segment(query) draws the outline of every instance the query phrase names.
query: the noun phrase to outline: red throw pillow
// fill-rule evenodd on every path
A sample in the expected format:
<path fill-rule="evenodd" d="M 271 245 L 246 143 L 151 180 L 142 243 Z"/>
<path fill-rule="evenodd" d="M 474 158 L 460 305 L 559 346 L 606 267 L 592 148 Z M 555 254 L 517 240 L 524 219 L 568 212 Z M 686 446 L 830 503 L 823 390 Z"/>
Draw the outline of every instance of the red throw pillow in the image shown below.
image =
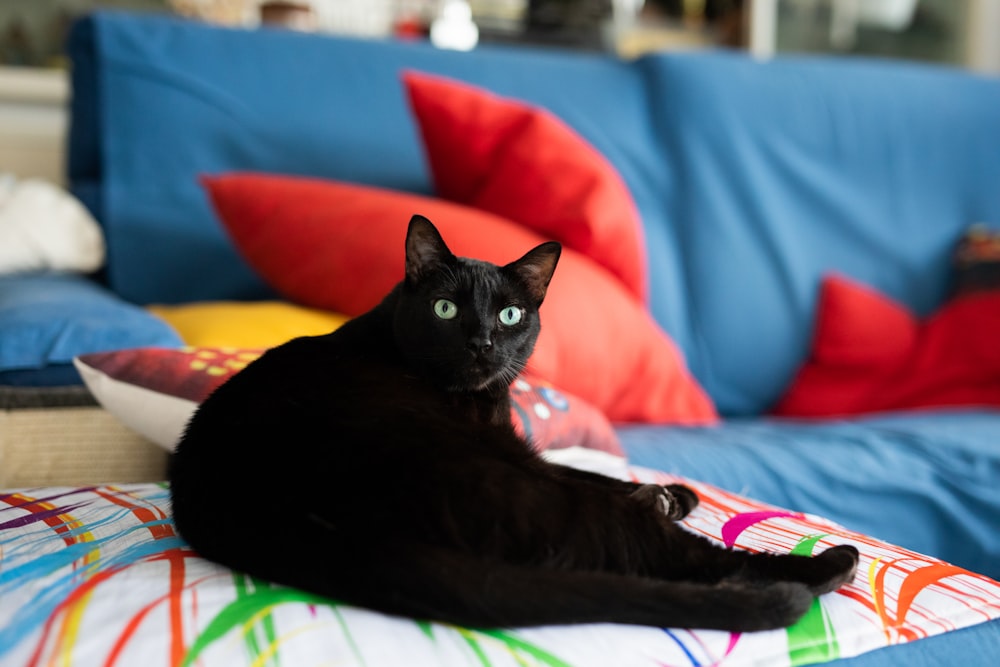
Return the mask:
<path fill-rule="evenodd" d="M 321 180 L 258 174 L 233 174 L 204 180 L 219 215 L 244 257 L 278 292 L 299 303 L 355 316 L 374 307 L 403 276 L 405 234 L 410 217 L 417 212 L 431 219 L 454 253 L 502 264 L 512 261 L 545 240 L 523 227 L 492 214 L 437 199 L 376 188 Z M 697 424 L 714 423 L 718 418 L 710 400 L 689 373 L 677 347 L 615 279 L 581 254 L 565 248 L 542 308 L 542 331 L 529 367 L 541 377 L 599 407 L 611 420 L 622 421 Z"/>
<path fill-rule="evenodd" d="M 1000 296 L 1000 291 L 975 293 L 955 299 L 922 323 L 903 306 L 865 286 L 833 275 L 823 280 L 812 353 L 773 412 L 783 416 L 836 416 L 905 409 L 951 406 L 1000 406 Z"/>
<path fill-rule="evenodd" d="M 415 117 L 418 122 L 437 193 L 444 198 L 506 217 L 589 257 L 615 275 L 640 302 L 645 303 L 648 287 L 646 259 L 640 218 L 627 186 L 605 157 L 556 116 L 545 110 L 505 98 L 468 84 L 415 72 L 406 72 L 403 78 Z"/>
<path fill-rule="evenodd" d="M 833 364 L 866 369 L 869 374 L 878 370 L 893 369 L 908 358 L 917 337 L 919 322 L 906 308 L 872 289 L 841 276 L 831 275 L 822 283 L 818 312 L 818 318 L 813 349 L 813 358 L 823 364 Z"/>

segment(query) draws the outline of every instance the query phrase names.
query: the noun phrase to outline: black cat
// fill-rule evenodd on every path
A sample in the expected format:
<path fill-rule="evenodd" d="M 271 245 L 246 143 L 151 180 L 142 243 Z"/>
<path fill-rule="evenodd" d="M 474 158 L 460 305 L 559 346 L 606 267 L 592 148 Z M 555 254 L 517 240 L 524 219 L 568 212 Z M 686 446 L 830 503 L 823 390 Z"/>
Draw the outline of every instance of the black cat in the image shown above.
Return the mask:
<path fill-rule="evenodd" d="M 508 387 L 530 356 L 540 328 L 538 312 L 561 251 L 557 243 L 544 243 L 505 267 L 453 256 L 430 221 L 414 215 L 407 233 L 405 277 L 378 306 L 327 336 L 297 338 L 264 354 L 214 392 L 194 415 L 173 457 L 171 475 L 174 518 L 181 534 L 202 556 L 243 572 L 384 612 L 479 627 L 605 622 L 748 631 L 789 626 L 808 610 L 814 596 L 834 590 L 853 578 L 858 556 L 853 546 L 834 547 L 813 558 L 731 551 L 675 524 L 698 504 L 697 496 L 685 486 L 638 485 L 547 463 L 512 429 Z"/>

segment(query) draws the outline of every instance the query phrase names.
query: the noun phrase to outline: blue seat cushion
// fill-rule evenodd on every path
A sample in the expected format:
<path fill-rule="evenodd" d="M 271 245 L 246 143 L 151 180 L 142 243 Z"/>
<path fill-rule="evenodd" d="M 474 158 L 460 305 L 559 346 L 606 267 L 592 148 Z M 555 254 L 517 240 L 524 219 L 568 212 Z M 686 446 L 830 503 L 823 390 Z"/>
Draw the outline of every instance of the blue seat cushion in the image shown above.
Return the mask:
<path fill-rule="evenodd" d="M 78 384 L 82 382 L 72 364 L 73 357 L 85 353 L 144 346 L 181 346 L 184 342 L 168 324 L 139 307 L 128 303 L 87 278 L 76 274 L 32 273 L 0 275 L 0 385 L 49 386 Z"/>
<path fill-rule="evenodd" d="M 618 428 L 622 446 L 632 463 L 690 477 L 785 508 L 821 515 L 852 529 L 995 578 L 1000 577 L 1000 498 L 995 481 L 1000 478 L 1000 411 L 968 410 L 944 410 L 888 414 L 848 420 L 822 420 L 734 419 L 712 428 L 653 427 L 649 426 Z"/>

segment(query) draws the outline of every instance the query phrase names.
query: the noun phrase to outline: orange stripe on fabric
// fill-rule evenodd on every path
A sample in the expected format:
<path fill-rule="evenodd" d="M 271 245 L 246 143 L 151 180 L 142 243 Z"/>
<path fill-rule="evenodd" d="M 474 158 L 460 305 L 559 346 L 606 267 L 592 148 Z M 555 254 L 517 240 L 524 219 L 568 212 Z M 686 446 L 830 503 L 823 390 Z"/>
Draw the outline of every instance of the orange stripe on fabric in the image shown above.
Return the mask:
<path fill-rule="evenodd" d="M 175 598 L 179 598 L 183 593 L 185 589 L 191 591 L 192 598 L 196 599 L 195 587 L 210 579 L 219 577 L 224 575 L 212 574 L 193 581 L 181 587 L 181 590 L 172 590 L 150 602 L 136 613 L 128 622 L 116 641 L 103 665 L 107 667 L 112 667 L 117 662 L 128 643 L 132 638 L 145 618 L 156 608 L 165 601 Z M 174 660 L 171 664 L 180 664 Z M 171 653 L 173 661 L 173 650 Z M 183 661 L 183 654 L 180 660 Z"/>
<path fill-rule="evenodd" d="M 173 553 L 169 559 L 170 565 L 170 593 L 169 597 L 170 643 L 171 664 L 178 665 L 183 661 L 186 650 L 183 634 L 183 620 L 182 595 L 186 569 L 184 559 Z"/>
<path fill-rule="evenodd" d="M 141 506 L 127 500 L 122 496 L 121 492 L 111 488 L 109 492 L 95 488 L 94 493 L 114 504 L 129 510 L 142 524 L 150 524 L 167 518 L 162 511 L 155 513 L 148 507 Z M 161 539 L 176 536 L 172 526 L 167 523 L 147 526 L 154 539 Z"/>

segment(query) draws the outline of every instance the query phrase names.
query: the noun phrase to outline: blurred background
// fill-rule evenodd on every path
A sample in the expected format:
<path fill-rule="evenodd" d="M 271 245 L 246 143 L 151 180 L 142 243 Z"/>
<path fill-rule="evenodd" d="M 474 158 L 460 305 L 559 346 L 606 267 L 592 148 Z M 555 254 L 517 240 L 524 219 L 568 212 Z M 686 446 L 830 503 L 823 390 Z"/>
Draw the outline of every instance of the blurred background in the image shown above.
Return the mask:
<path fill-rule="evenodd" d="M 1000 73 L 1000 0 L 0 0 L 0 171 L 62 184 L 69 89 L 63 43 L 72 20 L 95 9 L 159 12 L 244 29 L 258 29 L 263 26 L 371 38 L 426 40 L 440 48 L 472 49 L 499 43 L 616 54 L 629 58 L 653 51 L 723 48 L 745 50 L 762 59 L 785 53 L 824 53 L 899 58 L 939 63 L 991 74 Z"/>
<path fill-rule="evenodd" d="M 194 19 L 251 28 L 268 23 L 296 29 L 371 37 L 429 39 L 441 48 L 469 48 L 488 43 L 519 43 L 616 52 L 629 58 L 651 50 L 703 48 L 717 46 L 750 50 L 761 56 L 784 52 L 819 52 L 886 56 L 940 62 L 986 71 L 1000 71 L 1000 0 L 280 0 L 3 0 L 0 4 L 0 66 L 55 67 L 62 66 L 62 42 L 72 18 L 96 8 L 105 8 L 177 13 Z"/>

